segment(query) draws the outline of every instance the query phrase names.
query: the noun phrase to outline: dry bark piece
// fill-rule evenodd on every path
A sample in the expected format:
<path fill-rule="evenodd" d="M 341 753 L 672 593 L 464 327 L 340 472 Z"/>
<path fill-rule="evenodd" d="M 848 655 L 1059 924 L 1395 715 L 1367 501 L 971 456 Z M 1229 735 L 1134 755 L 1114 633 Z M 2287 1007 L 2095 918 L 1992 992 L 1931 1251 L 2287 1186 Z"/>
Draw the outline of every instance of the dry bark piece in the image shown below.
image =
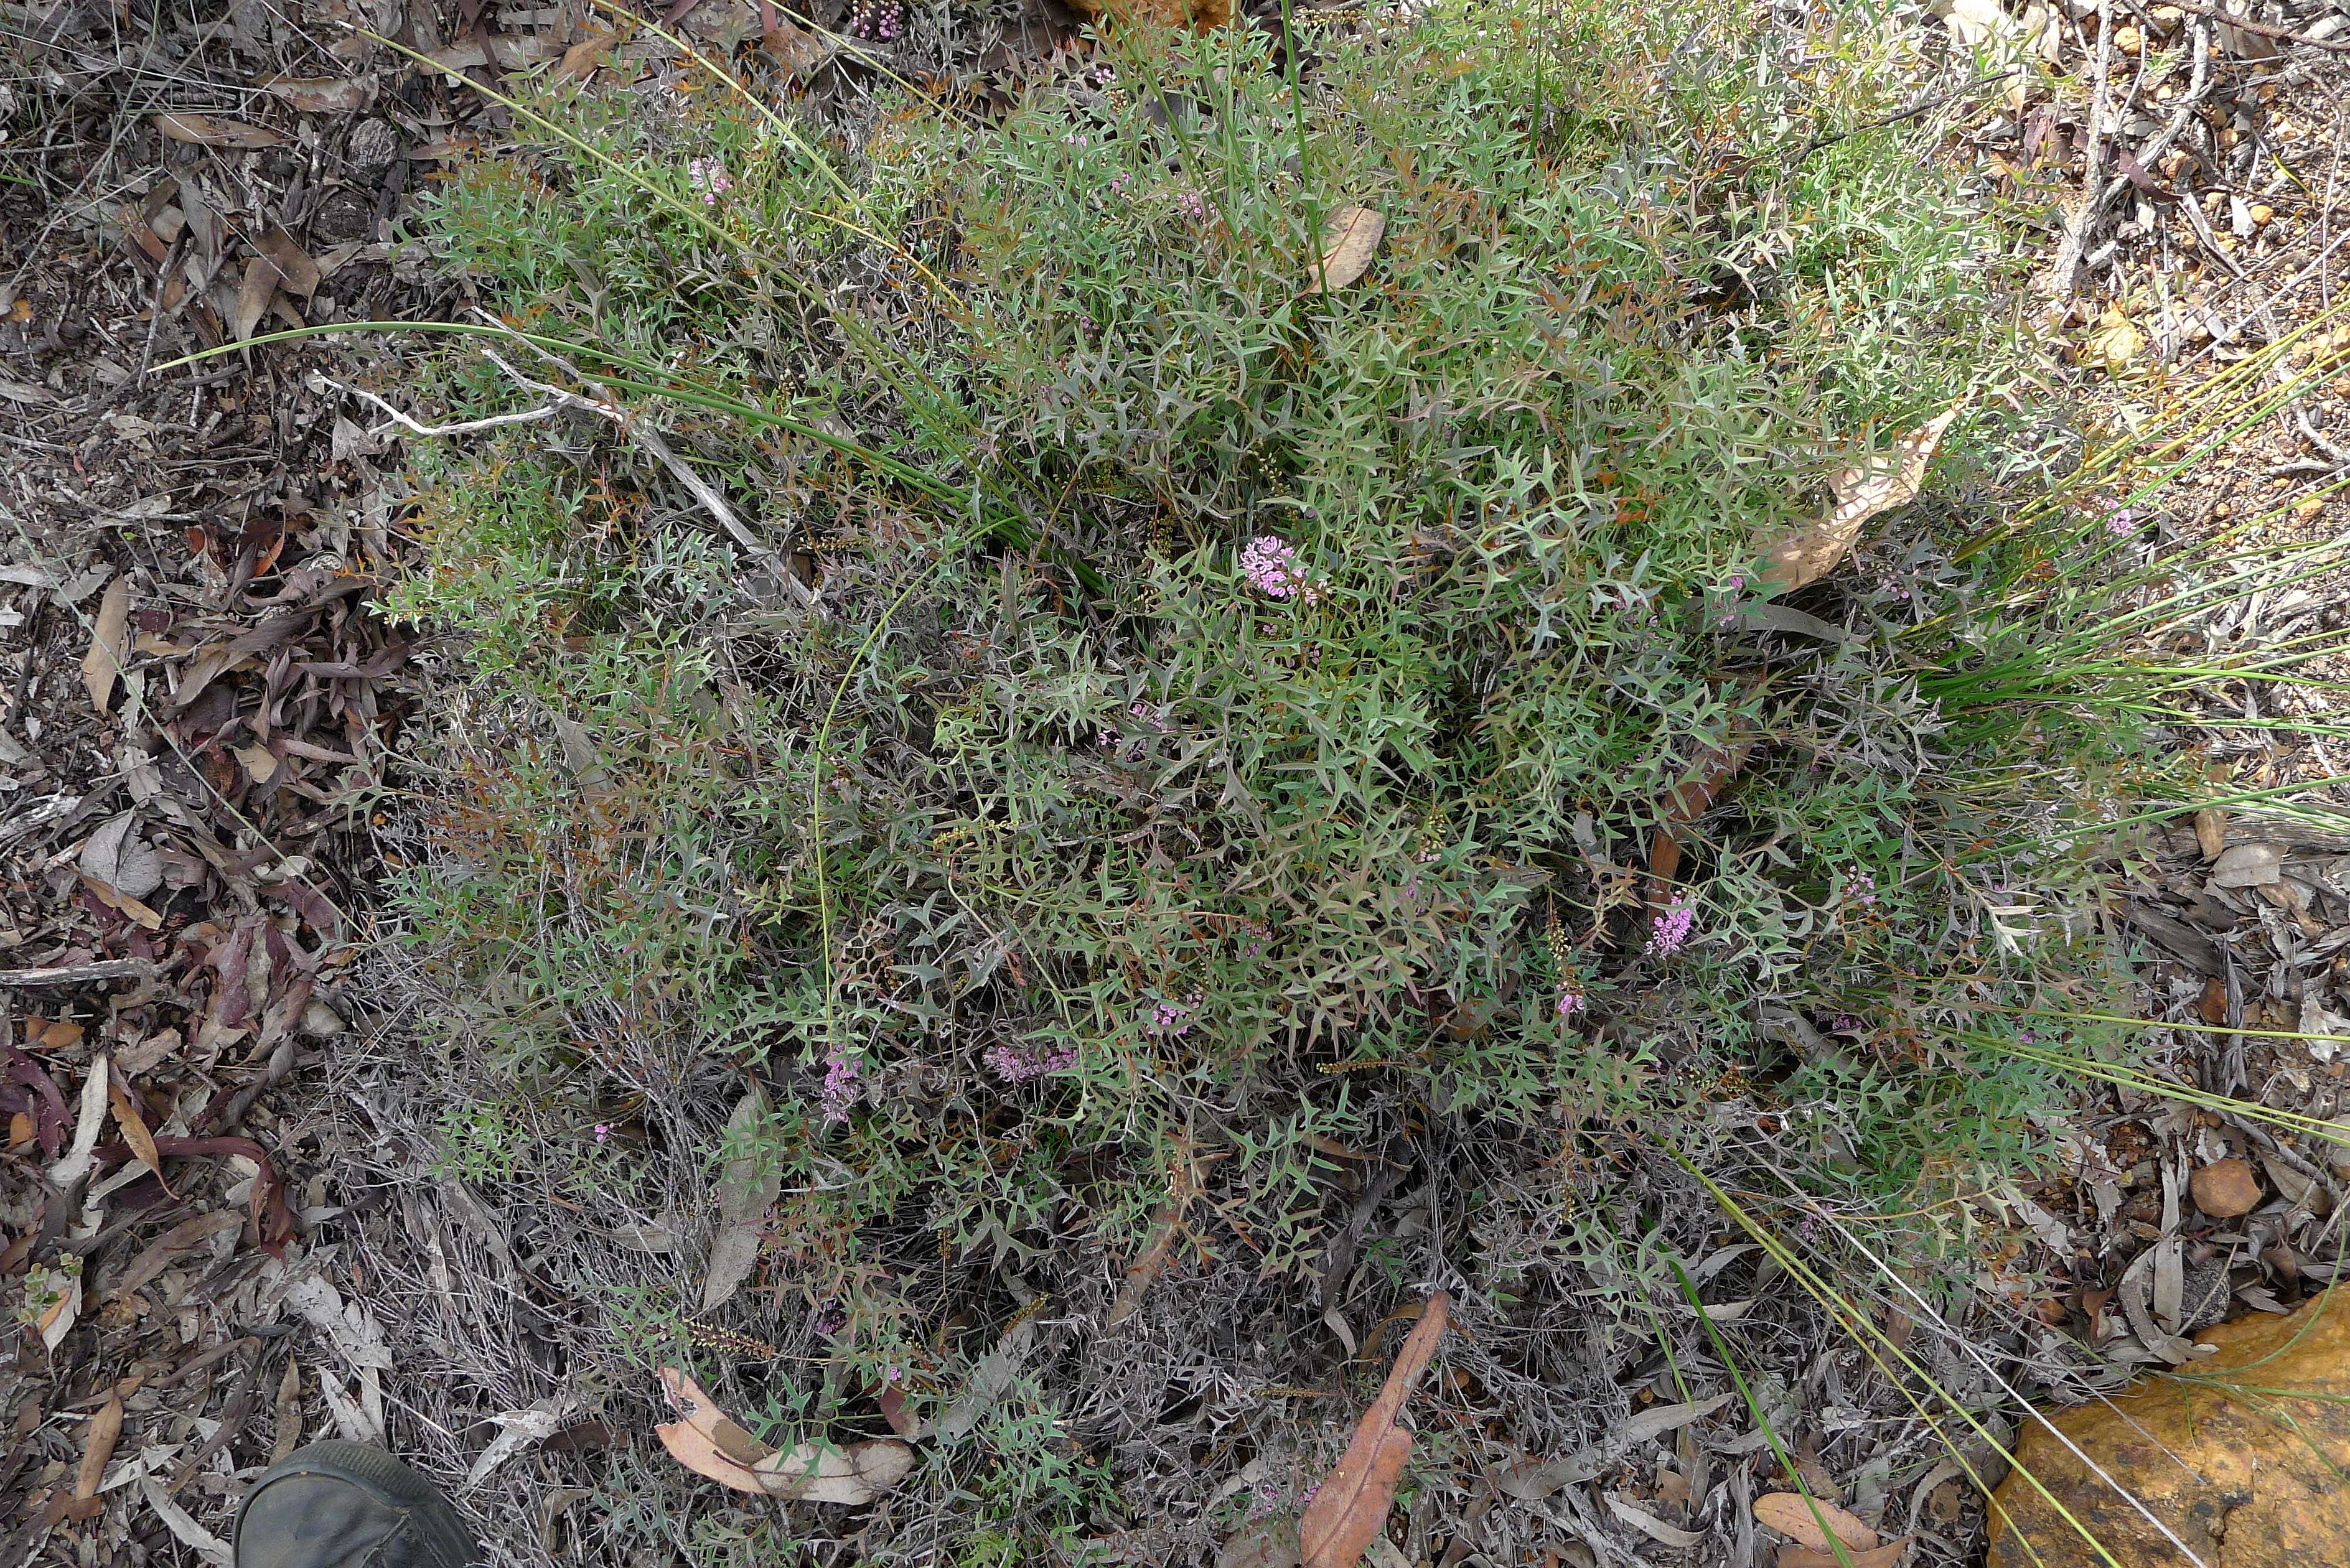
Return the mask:
<path fill-rule="evenodd" d="M 108 584 L 93 623 L 91 642 L 83 660 L 83 677 L 93 705 L 100 714 L 108 713 L 114 681 L 122 670 L 128 648 L 129 580 L 118 575 Z"/>
<path fill-rule="evenodd" d="M 1759 582 L 1766 597 L 1785 595 L 1823 577 L 1844 558 L 1870 518 L 1910 503 L 1917 496 L 1928 465 L 1945 431 L 1960 410 L 1955 405 L 1937 418 L 1900 437 L 1892 449 L 1835 475 L 1830 483 L 1836 504 L 1826 519 L 1771 546 Z"/>
<path fill-rule="evenodd" d="M 1324 1479 L 1301 1521 L 1300 1541 L 1303 1568 L 1355 1568 L 1372 1541 L 1383 1529 L 1412 1446 L 1411 1435 L 1397 1420 L 1404 1405 L 1424 1374 L 1445 1331 L 1449 1316 L 1449 1295 L 1440 1291 L 1430 1297 L 1419 1321 L 1400 1348 L 1380 1393 L 1360 1420 L 1341 1462 Z"/>
<path fill-rule="evenodd" d="M 1791 1492 L 1773 1492 L 1754 1499 L 1752 1512 L 1756 1521 L 1791 1538 L 1801 1545 L 1817 1552 L 1832 1552 L 1829 1540 L 1830 1532 L 1849 1551 L 1871 1551 L 1879 1545 L 1879 1536 L 1872 1527 L 1835 1504 Z"/>
<path fill-rule="evenodd" d="M 1382 213 L 1370 207 L 1350 205 L 1336 209 L 1326 219 L 1322 237 L 1324 249 L 1315 274 L 1305 292 L 1309 296 L 1338 291 L 1359 280 L 1367 272 L 1385 232 L 1386 221 Z"/>
<path fill-rule="evenodd" d="M 2230 1156 L 2198 1168 L 2190 1179 L 2190 1189 L 2197 1206 L 2208 1216 L 2217 1219 L 2232 1219 L 2250 1212 L 2261 1203 L 2263 1191 L 2247 1161 Z"/>
<path fill-rule="evenodd" d="M 213 115 L 182 111 L 159 114 L 153 118 L 161 133 L 169 140 L 216 148 L 255 151 L 278 145 L 288 140 L 283 133 L 263 127 Z"/>

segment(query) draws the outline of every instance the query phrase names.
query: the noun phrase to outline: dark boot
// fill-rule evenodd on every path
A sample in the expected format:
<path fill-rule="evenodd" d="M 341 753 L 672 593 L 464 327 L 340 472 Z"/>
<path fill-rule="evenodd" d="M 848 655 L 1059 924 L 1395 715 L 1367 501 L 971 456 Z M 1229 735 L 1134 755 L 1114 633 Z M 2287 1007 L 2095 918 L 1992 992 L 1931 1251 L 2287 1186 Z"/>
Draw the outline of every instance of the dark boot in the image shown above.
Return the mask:
<path fill-rule="evenodd" d="M 324 1441 L 303 1448 L 261 1475 L 239 1505 L 234 1530 L 234 1568 L 463 1568 L 475 1561 L 473 1544 L 454 1508 L 418 1472 L 376 1447 L 343 1441 Z"/>

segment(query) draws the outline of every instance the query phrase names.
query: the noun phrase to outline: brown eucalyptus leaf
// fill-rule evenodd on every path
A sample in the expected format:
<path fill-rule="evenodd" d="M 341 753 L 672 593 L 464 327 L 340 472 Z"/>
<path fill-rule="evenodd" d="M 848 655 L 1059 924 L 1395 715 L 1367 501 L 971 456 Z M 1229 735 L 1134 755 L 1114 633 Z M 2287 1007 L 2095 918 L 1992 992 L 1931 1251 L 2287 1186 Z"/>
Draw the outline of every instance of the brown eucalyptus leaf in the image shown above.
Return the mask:
<path fill-rule="evenodd" d="M 1941 436 L 1960 410 L 1956 404 L 1937 418 L 1902 436 L 1890 450 L 1838 473 L 1830 483 L 1836 503 L 1829 515 L 1814 525 L 1781 541 L 1769 549 L 1760 581 L 1766 597 L 1775 597 L 1794 591 L 1825 576 L 1843 559 L 1869 519 L 1914 501 Z"/>
<path fill-rule="evenodd" d="M 307 300 L 314 295 L 323 278 L 319 265 L 281 224 L 272 222 L 255 236 L 255 244 L 278 274 L 278 285 L 288 294 Z"/>
<path fill-rule="evenodd" d="M 1850 1551 L 1874 1551 L 1880 1543 L 1877 1532 L 1864 1521 L 1833 1503 L 1791 1492 L 1773 1492 L 1755 1499 L 1752 1508 L 1755 1521 L 1816 1552 L 1831 1552 L 1828 1531 Z M 1824 1520 L 1827 1532 L 1820 1527 Z"/>
<path fill-rule="evenodd" d="M 127 639 L 130 597 L 128 579 L 118 575 L 107 585 L 93 622 L 92 638 L 82 664 L 85 683 L 95 709 L 102 715 L 108 712 L 116 677 L 121 672 L 128 646 Z"/>
<path fill-rule="evenodd" d="M 781 1167 L 747 1153 L 727 1160 L 716 1190 L 721 1226 L 712 1246 L 704 1288 L 703 1307 L 710 1310 L 731 1299 L 754 1271 L 770 1207 L 780 1192 Z M 764 1098 L 755 1087 L 740 1098 L 723 1136 L 730 1145 L 747 1145 L 765 1115 Z"/>
<path fill-rule="evenodd" d="M 1398 1355 L 1379 1395 L 1360 1420 L 1346 1454 L 1322 1482 L 1301 1521 L 1300 1542 L 1304 1568 L 1355 1568 L 1370 1543 L 1383 1530 L 1412 1446 L 1412 1438 L 1397 1418 L 1427 1368 L 1449 1323 L 1449 1296 L 1440 1291 L 1430 1298 L 1422 1315 Z"/>
<path fill-rule="evenodd" d="M 587 81 L 604 61 L 618 40 L 612 33 L 598 33 L 577 41 L 566 49 L 559 62 L 549 74 L 552 78 L 577 82 Z"/>
<path fill-rule="evenodd" d="M 1735 739 L 1727 749 L 1709 747 L 1697 760 L 1696 771 L 1668 795 L 1664 817 L 1652 836 L 1648 853 L 1649 868 L 1657 880 L 1651 889 L 1651 902 L 1661 906 L 1681 858 L 1682 846 L 1679 834 L 1703 815 L 1723 785 L 1734 778 L 1755 747 L 1752 736 Z"/>
<path fill-rule="evenodd" d="M 262 83 L 264 89 L 303 113 L 351 113 L 365 109 L 373 99 L 375 83 L 371 75 L 352 78 L 300 78 L 278 76 Z"/>
<path fill-rule="evenodd" d="M 159 1153 L 154 1137 L 123 1084 L 110 1075 L 109 1085 L 109 1101 L 117 1125 L 134 1158 L 154 1174 L 166 1195 L 174 1197 L 163 1178 Z"/>
<path fill-rule="evenodd" d="M 157 114 L 154 118 L 159 130 L 168 139 L 187 143 L 233 150 L 257 150 L 279 145 L 287 140 L 284 134 L 270 129 L 213 115 L 183 111 Z"/>
<path fill-rule="evenodd" d="M 1341 290 L 1360 279 L 1367 270 L 1386 228 L 1386 219 L 1377 210 L 1363 206 L 1344 206 L 1334 211 L 1326 220 L 1322 237 L 1324 248 L 1315 276 L 1309 280 L 1305 294 L 1315 295 Z"/>
<path fill-rule="evenodd" d="M 256 255 L 247 261 L 228 325 L 232 340 L 241 342 L 253 337 L 260 320 L 266 313 L 278 287 L 279 275 L 276 268 L 264 256 Z"/>

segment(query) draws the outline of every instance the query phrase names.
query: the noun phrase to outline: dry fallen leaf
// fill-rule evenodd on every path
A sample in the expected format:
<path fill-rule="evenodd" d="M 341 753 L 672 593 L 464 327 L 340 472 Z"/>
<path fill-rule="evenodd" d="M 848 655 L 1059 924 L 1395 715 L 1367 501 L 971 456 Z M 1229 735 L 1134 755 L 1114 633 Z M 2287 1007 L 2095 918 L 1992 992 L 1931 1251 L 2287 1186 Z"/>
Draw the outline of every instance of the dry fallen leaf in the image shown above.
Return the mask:
<path fill-rule="evenodd" d="M 85 1444 L 72 1490 L 72 1505 L 68 1511 L 68 1517 L 82 1519 L 95 1517 L 101 1510 L 98 1492 L 107 1466 L 119 1441 L 123 1425 L 124 1407 L 118 1394 L 109 1393 L 106 1402 L 89 1420 L 85 1432 Z"/>
<path fill-rule="evenodd" d="M 78 1319 L 84 1301 L 79 1270 L 53 1269 L 35 1263 L 25 1275 L 26 1314 L 47 1349 L 54 1354 Z"/>
<path fill-rule="evenodd" d="M 108 584 L 94 619 L 91 642 L 82 665 L 85 683 L 96 710 L 102 715 L 109 711 L 112 689 L 118 674 L 121 672 L 126 651 L 130 594 L 128 579 L 118 575 Z"/>
<path fill-rule="evenodd" d="M 318 265 L 282 225 L 273 222 L 256 235 L 254 244 L 278 274 L 278 284 L 287 294 L 307 300 L 315 294 L 323 277 Z"/>
<path fill-rule="evenodd" d="M 582 39 L 567 48 L 560 61 L 550 73 L 551 78 L 585 83 L 603 62 L 618 39 L 611 33 L 598 33 Z"/>
<path fill-rule="evenodd" d="M 1353 284 L 1364 275 L 1384 234 L 1386 221 L 1379 212 L 1365 206 L 1347 206 L 1336 209 L 1326 221 L 1323 234 L 1324 250 L 1315 275 L 1305 292 L 1309 295 L 1335 292 Z"/>
<path fill-rule="evenodd" d="M 1399 1351 L 1381 1391 L 1359 1422 L 1345 1455 L 1321 1483 L 1301 1521 L 1300 1541 L 1304 1568 L 1355 1568 L 1372 1540 L 1383 1530 L 1412 1446 L 1411 1435 L 1397 1418 L 1429 1365 L 1449 1323 L 1449 1296 L 1440 1291 L 1430 1297 L 1419 1321 Z"/>
<path fill-rule="evenodd" d="M 1785 595 L 1823 577 L 1843 559 L 1869 519 L 1914 501 L 1940 438 L 1960 410 L 1955 405 L 1931 421 L 1905 434 L 1889 451 L 1839 473 L 1830 483 L 1837 504 L 1827 518 L 1770 548 L 1759 584 L 1767 597 Z"/>
<path fill-rule="evenodd" d="M 727 1160 L 716 1190 L 721 1226 L 712 1246 L 703 1296 L 703 1309 L 715 1308 L 733 1297 L 754 1270 L 769 1210 L 779 1191 L 782 1168 L 773 1161 L 763 1162 L 752 1152 Z M 766 1112 L 764 1097 L 755 1086 L 740 1099 L 722 1136 L 725 1144 L 748 1147 Z"/>
<path fill-rule="evenodd" d="M 1904 1537 L 1867 1551 L 1846 1550 L 1851 1568 L 1895 1568 L 1910 1546 L 1912 1539 Z M 1799 1546 L 1782 1547 L 1777 1555 L 1777 1568 L 1845 1568 L 1845 1564 L 1833 1552 Z"/>
<path fill-rule="evenodd" d="M 912 1469 L 915 1456 L 908 1446 L 889 1438 L 863 1442 L 844 1449 L 821 1449 L 810 1444 L 782 1453 L 764 1444 L 732 1418 L 691 1379 L 673 1367 L 662 1367 L 660 1376 L 681 1419 L 655 1428 L 665 1448 L 685 1467 L 733 1489 L 795 1501 L 812 1501 L 854 1505 L 868 1503 L 897 1486 Z"/>
<path fill-rule="evenodd" d="M 1652 836 L 1648 857 L 1653 878 L 1650 893 L 1651 906 L 1660 909 L 1669 898 L 1670 882 L 1678 868 L 1682 850 L 1679 834 L 1704 814 L 1722 786 L 1736 775 L 1755 747 L 1752 737 L 1741 737 L 1725 749 L 1709 748 L 1698 757 L 1696 771 L 1668 795 L 1664 816 Z"/>
<path fill-rule="evenodd" d="M 138 832 L 135 813 L 125 809 L 92 832 L 84 844 L 78 859 L 78 869 L 85 877 L 129 898 L 143 899 L 162 885 L 164 875 L 160 853 Z"/>
<path fill-rule="evenodd" d="M 161 113 L 154 117 L 159 130 L 168 139 L 183 142 L 224 149 L 255 150 L 276 146 L 287 140 L 284 134 L 267 128 L 215 116 L 191 112 Z"/>
<path fill-rule="evenodd" d="M 1880 1542 L 1877 1532 L 1864 1521 L 1833 1503 L 1789 1492 L 1773 1492 L 1755 1499 L 1752 1510 L 1756 1521 L 1818 1552 L 1831 1552 L 1828 1532 L 1832 1532 L 1846 1549 L 1856 1552 L 1875 1550 Z M 1824 1520 L 1827 1532 L 1820 1527 Z"/>
<path fill-rule="evenodd" d="M 174 1197 L 163 1178 L 160 1156 L 153 1136 L 123 1084 L 109 1075 L 109 1092 L 110 1105 L 125 1142 L 139 1163 L 153 1173 L 167 1196 Z"/>
<path fill-rule="evenodd" d="M 261 84 L 263 88 L 303 113 L 352 113 L 365 109 L 373 98 L 375 83 L 371 75 L 348 79 L 276 78 Z"/>
<path fill-rule="evenodd" d="M 2126 369 L 2146 345 L 2147 339 L 2118 305 L 2108 306 L 2088 337 L 2087 346 L 2091 353 L 2110 373 L 2117 374 Z"/>
<path fill-rule="evenodd" d="M 228 325 L 232 341 L 243 342 L 253 337 L 260 320 L 267 312 L 279 283 L 278 270 L 264 256 L 256 255 L 247 261 L 238 294 L 232 309 Z"/>

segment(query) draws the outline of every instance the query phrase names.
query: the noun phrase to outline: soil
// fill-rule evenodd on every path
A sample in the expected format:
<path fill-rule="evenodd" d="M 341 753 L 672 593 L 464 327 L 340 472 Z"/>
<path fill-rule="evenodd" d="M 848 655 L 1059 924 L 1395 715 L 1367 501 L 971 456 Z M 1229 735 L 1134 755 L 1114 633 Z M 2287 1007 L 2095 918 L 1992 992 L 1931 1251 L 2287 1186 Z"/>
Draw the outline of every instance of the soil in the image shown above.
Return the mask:
<path fill-rule="evenodd" d="M 555 1366 L 625 1365 L 548 1260 L 580 1244 L 575 1217 L 519 1199 L 504 1207 L 432 1168 L 434 1094 L 402 1084 L 397 959 L 360 960 L 376 881 L 404 856 L 402 744 L 432 686 L 435 649 L 384 618 L 380 594 L 403 549 L 398 435 L 348 387 L 380 385 L 396 345 L 364 333 L 248 342 L 308 326 L 456 317 L 464 290 L 401 236 L 410 203 L 456 157 L 496 150 L 506 119 L 474 86 L 595 36 L 590 8 L 316 0 L 298 14 L 213 0 L 185 8 L 0 4 L 10 49 L 0 69 L 0 1266 L 13 1305 L 0 1449 L 0 1562 L 220 1562 L 238 1495 L 272 1459 L 319 1436 L 387 1437 L 463 1497 L 494 1563 L 629 1556 L 661 1527 L 612 1517 L 633 1484 L 651 1514 L 680 1482 L 650 1441 L 653 1392 L 629 1388 L 597 1410 L 549 1390 Z M 2047 273 L 2074 275 L 2042 325 L 2074 346 L 2075 395 L 2120 430 L 2298 328 L 2329 343 L 2349 216 L 2340 210 L 2350 15 L 2298 3 L 2264 10 L 2263 26 L 2317 43 L 2220 28 L 2185 74 L 2153 79 L 2148 40 L 2198 23 L 2159 6 L 2102 50 L 2095 5 L 2056 18 L 2061 91 L 2041 88 L 1955 153 L 2047 217 Z M 1970 1327 L 2030 1387 L 2116 1386 L 2181 1334 L 2239 1311 L 2285 1312 L 2338 1272 L 2350 1157 L 2229 1113 L 2095 1086 L 2067 1127 L 2078 1158 L 2065 1179 L 2008 1199 L 2013 1257 Z M 2324 1120 L 2350 1112 L 2350 1047 L 2311 1036 L 2350 1035 L 2350 836 L 2244 811 L 2142 829 L 2124 845 L 2105 918 L 2141 955 L 2142 1063 L 2158 1077 Z M 2350 531 L 2350 506 L 2326 492 L 2350 471 L 2350 372 L 2240 431 L 2137 524 L 2153 539 L 2292 544 Z M 2212 728 L 2179 731 L 2235 788 L 2292 790 L 2350 811 L 2345 744 L 2323 730 L 2339 663 L 2296 683 L 2221 682 L 2191 697 Z M 1423 1509 L 1408 1543 L 1433 1562 L 1511 1561 L 1511 1511 L 1545 1497 L 1500 1444 L 1493 1470 Z M 1939 1469 L 1892 1491 L 1856 1478 L 1852 1443 L 1815 1482 L 1901 1519 L 1937 1561 L 1965 1561 L 1979 1513 Z M 1689 1494 L 1690 1457 L 1610 1469 L 1607 1498 L 1653 1521 L 1707 1532 L 1700 1561 L 1754 1563 L 1756 1538 Z M 1077 15 L 1047 3 L 971 27 L 962 85 L 1007 102 L 1024 63 L 1072 46 Z M 2342 638 L 2346 607 L 2340 578 L 2281 583 L 2211 635 Z M 760 70 L 754 8 L 707 0 L 702 35 Z M 2259 1189 L 2243 1213 L 2202 1212 L 2195 1173 L 2237 1158 Z M 1619 1510 L 1606 1517 L 1614 1552 L 1676 1558 Z M 451 67 L 424 73 L 348 31 L 374 28 Z M 1167 1282 L 1211 1323 L 1222 1284 L 1206 1273 Z M 1163 1561 L 1170 1546 L 1147 1532 L 1106 1544 L 1130 1561 Z M 2090 164 L 2106 198 L 2075 223 Z M 2100 99 L 2117 137 L 2086 134 Z"/>

